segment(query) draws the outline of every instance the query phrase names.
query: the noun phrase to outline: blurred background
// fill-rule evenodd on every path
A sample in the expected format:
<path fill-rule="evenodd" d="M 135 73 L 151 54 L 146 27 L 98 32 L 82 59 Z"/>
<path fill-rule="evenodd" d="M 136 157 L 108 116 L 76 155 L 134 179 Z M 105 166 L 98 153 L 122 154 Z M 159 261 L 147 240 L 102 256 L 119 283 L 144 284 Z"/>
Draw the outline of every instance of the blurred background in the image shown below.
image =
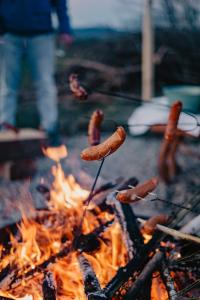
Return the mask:
<path fill-rule="evenodd" d="M 88 102 L 83 104 L 73 100 L 68 91 L 68 77 L 72 72 L 78 74 L 82 83 L 91 91 L 97 89 L 120 92 L 141 96 L 141 70 L 143 18 L 145 11 L 145 0 L 139 0 L 70 0 L 69 5 L 69 13 L 73 28 L 74 42 L 69 49 L 64 49 L 58 42 L 57 49 L 57 70 L 55 75 L 58 89 L 61 130 L 67 134 L 73 134 L 80 130 L 84 130 L 88 121 L 87 117 L 97 106 L 106 109 L 109 117 L 119 123 L 126 123 L 135 106 L 133 102 L 92 93 Z M 154 95 L 158 96 L 163 94 L 163 86 L 176 84 L 199 85 L 200 55 L 199 49 L 200 43 L 200 7 L 198 1 L 192 0 L 155 0 L 150 3 L 154 39 L 153 60 L 155 74 L 154 83 Z M 20 104 L 18 118 L 19 127 L 37 127 L 38 120 L 35 106 L 34 91 L 32 87 L 29 72 L 25 64 L 23 82 L 19 98 Z M 76 124 L 72 121 L 74 116 L 78 117 Z M 56 28 L 57 24 L 56 16 L 53 16 Z M 109 123 L 107 129 L 111 128 Z"/>

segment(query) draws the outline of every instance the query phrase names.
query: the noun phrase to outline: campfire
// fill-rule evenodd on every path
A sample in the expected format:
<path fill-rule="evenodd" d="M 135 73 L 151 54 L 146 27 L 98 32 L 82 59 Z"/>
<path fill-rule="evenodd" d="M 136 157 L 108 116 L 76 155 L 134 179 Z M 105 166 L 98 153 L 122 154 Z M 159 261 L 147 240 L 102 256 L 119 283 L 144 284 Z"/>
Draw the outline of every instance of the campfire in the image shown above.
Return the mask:
<path fill-rule="evenodd" d="M 41 183 L 40 190 L 44 195 L 48 194 L 48 208 L 40 211 L 35 210 L 29 205 L 29 218 L 22 208 L 22 221 L 18 224 L 16 233 L 10 234 L 9 242 L 0 246 L 1 255 L 0 268 L 0 299 L 4 300 L 15 299 L 37 300 L 74 299 L 82 300 L 87 299 L 139 299 L 164 300 L 187 299 L 183 297 L 199 297 L 198 287 L 200 283 L 199 247 L 200 241 L 198 237 L 178 231 L 176 227 L 176 217 L 172 216 L 160 215 L 144 220 L 134 214 L 134 203 L 147 197 L 155 197 L 154 191 L 159 183 L 156 177 L 150 179 L 142 184 L 135 178 L 113 184 L 109 183 L 96 189 L 96 183 L 106 157 L 116 151 L 125 141 L 126 133 L 122 127 L 118 127 L 114 134 L 101 144 L 99 130 L 100 126 L 99 117 L 103 120 L 102 113 L 98 111 L 91 117 L 89 142 L 93 145 L 80 153 L 83 160 L 101 160 L 99 169 L 91 191 L 83 189 L 76 181 L 72 175 L 65 176 L 60 160 L 67 156 L 67 149 L 63 145 L 59 149 L 51 148 L 44 149 L 44 153 L 56 162 L 52 169 L 54 179 L 50 190 Z"/>

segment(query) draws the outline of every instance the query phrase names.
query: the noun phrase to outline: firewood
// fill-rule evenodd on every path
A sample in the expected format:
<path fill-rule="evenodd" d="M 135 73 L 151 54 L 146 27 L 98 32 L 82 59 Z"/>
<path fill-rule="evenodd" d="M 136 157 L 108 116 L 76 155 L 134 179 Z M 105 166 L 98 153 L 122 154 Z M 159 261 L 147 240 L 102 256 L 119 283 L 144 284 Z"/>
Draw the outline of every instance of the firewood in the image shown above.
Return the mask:
<path fill-rule="evenodd" d="M 140 232 L 135 215 L 134 214 L 133 210 L 129 204 L 121 203 L 115 199 L 115 193 L 114 193 L 109 196 L 107 203 L 112 206 L 115 214 L 122 229 L 123 235 L 127 249 L 129 257 L 129 259 L 132 259 L 140 250 L 143 245 L 143 238 Z"/>
<path fill-rule="evenodd" d="M 54 280 L 53 275 L 51 272 L 47 272 L 46 274 L 45 272 L 44 279 L 42 285 L 43 296 L 43 300 L 56 300 L 56 285 Z"/>
<path fill-rule="evenodd" d="M 169 299 L 170 300 L 176 300 L 178 298 L 177 293 L 175 288 L 175 284 L 173 278 L 172 278 L 169 270 L 168 267 L 166 260 L 164 261 L 163 261 L 162 265 L 162 269 L 161 276 L 164 282 L 168 293 Z"/>
<path fill-rule="evenodd" d="M 108 299 L 101 288 L 100 284 L 92 267 L 87 259 L 83 254 L 79 254 L 78 257 L 79 264 L 83 275 L 84 287 L 85 293 L 87 297 L 89 300 Z"/>
<path fill-rule="evenodd" d="M 60 259 L 67 256 L 70 252 L 71 248 L 70 246 L 67 246 L 62 249 L 62 250 L 55 254 L 51 256 L 46 260 L 42 263 L 38 265 L 36 265 L 34 269 L 31 269 L 23 274 L 18 276 L 18 274 L 15 275 L 12 279 L 12 280 L 7 287 L 9 289 L 15 288 L 16 287 L 21 284 L 21 281 L 25 279 L 27 279 L 44 270 L 48 267 L 49 264 L 54 263 L 58 260 L 56 259 Z"/>
<path fill-rule="evenodd" d="M 98 250 L 100 247 L 100 241 L 99 239 L 102 233 L 106 231 L 113 223 L 114 220 L 112 218 L 112 220 L 102 224 L 91 232 L 87 234 L 82 234 L 79 236 L 78 237 L 78 241 L 75 237 L 73 244 L 75 246 L 75 250 L 80 250 L 78 251 L 84 252 L 91 253 Z"/>
<path fill-rule="evenodd" d="M 154 234 L 153 238 L 145 245 L 141 248 L 140 252 L 136 254 L 134 258 L 128 262 L 126 266 L 119 268 L 116 274 L 107 285 L 104 289 L 106 295 L 110 300 L 116 294 L 131 277 L 135 280 L 135 274 L 142 271 L 142 270 L 148 261 L 149 259 L 149 254 L 153 252 L 158 245 L 158 243 L 160 239 L 160 235 L 158 234 Z"/>
<path fill-rule="evenodd" d="M 35 275 L 35 274 L 45 270 L 48 266 L 50 264 L 54 264 L 57 260 L 67 256 L 70 252 L 71 250 L 80 251 L 91 252 L 95 250 L 99 247 L 99 242 L 97 238 L 102 232 L 103 232 L 112 224 L 113 220 L 111 220 L 101 225 L 93 231 L 92 232 L 85 235 L 81 235 L 80 241 L 74 241 L 73 245 L 70 245 L 66 246 L 61 250 L 57 253 L 51 256 L 46 260 L 40 264 L 35 266 L 35 268 L 30 270 L 26 272 L 25 271 L 23 275 L 18 275 L 18 272 L 13 270 L 9 271 L 8 272 L 7 276 L 3 278 L 2 282 L 0 282 L 0 288 L 2 283 L 3 283 L 6 290 L 10 288 L 13 288 L 19 285 L 23 279 L 27 279 Z M 76 245 L 76 247 L 73 246 Z"/>
<path fill-rule="evenodd" d="M 124 300 L 129 300 L 133 299 L 137 296 L 145 282 L 151 277 L 153 272 L 157 270 L 161 264 L 164 258 L 164 253 L 158 251 L 153 257 L 146 265 L 140 274 L 137 278 L 133 285 L 130 289 L 127 294 L 124 298 Z"/>

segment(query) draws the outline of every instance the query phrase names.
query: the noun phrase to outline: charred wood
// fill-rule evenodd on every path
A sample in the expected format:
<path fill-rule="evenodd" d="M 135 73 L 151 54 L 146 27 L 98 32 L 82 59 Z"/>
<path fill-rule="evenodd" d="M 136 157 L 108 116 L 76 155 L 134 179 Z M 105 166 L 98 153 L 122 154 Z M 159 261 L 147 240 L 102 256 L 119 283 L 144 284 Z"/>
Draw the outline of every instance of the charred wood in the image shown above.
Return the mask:
<path fill-rule="evenodd" d="M 9 268 L 4 271 L 5 272 L 5 276 L 2 275 L 3 280 L 0 283 L 0 288 L 3 283 L 4 285 L 6 289 L 13 288 L 17 286 L 21 283 L 21 280 L 26 279 L 35 275 L 35 274 L 45 270 L 51 262 L 51 264 L 52 264 L 56 262 L 57 260 L 62 258 L 68 255 L 72 248 L 70 245 L 65 247 L 57 253 L 53 255 L 46 260 L 42 263 L 36 266 L 35 268 L 23 273 L 23 275 L 19 275 L 18 271 L 17 270 L 13 271 L 13 269 L 8 267 Z M 81 239 L 80 244 L 78 242 L 76 250 L 87 252 L 91 252 L 95 250 L 97 250 L 100 245 L 100 243 L 98 239 L 98 236 L 102 233 L 112 224 L 113 220 L 111 220 L 101 225 L 96 229 L 92 232 L 86 235 L 81 235 Z M 4 282 L 5 282 L 7 283 L 5 285 Z"/>
<path fill-rule="evenodd" d="M 104 290 L 107 297 L 110 299 L 121 289 L 123 289 L 123 285 L 131 279 L 131 280 L 135 280 L 135 275 L 139 272 L 141 272 L 145 265 L 148 261 L 149 260 L 149 256 L 148 255 L 156 249 L 160 240 L 161 235 L 157 233 L 156 233 L 152 239 L 145 245 L 141 248 L 140 252 L 138 252 L 132 260 L 130 260 L 126 266 L 119 268 L 119 269 L 116 274 L 107 285 Z"/>
<path fill-rule="evenodd" d="M 109 221 L 100 225 L 99 227 L 95 229 L 90 233 L 86 235 L 83 234 L 78 237 L 78 241 L 75 237 L 74 243 L 73 243 L 76 248 L 75 250 L 80 250 L 78 251 L 90 253 L 96 251 L 100 248 L 100 242 L 101 234 L 107 230 L 113 223 L 114 220 L 110 220 L 112 221 Z"/>
<path fill-rule="evenodd" d="M 163 261 L 161 276 L 166 287 L 169 298 L 169 300 L 176 300 L 178 298 L 177 293 L 175 287 L 174 281 L 172 277 L 171 276 L 166 260 L 165 261 L 164 263 Z"/>
<path fill-rule="evenodd" d="M 146 265 L 140 274 L 137 278 L 133 285 L 124 298 L 124 300 L 130 300 L 137 296 L 140 292 L 141 288 L 146 282 L 149 278 L 151 278 L 153 272 L 157 270 L 160 266 L 164 257 L 164 253 L 159 251 L 153 256 L 153 257 Z"/>
<path fill-rule="evenodd" d="M 50 188 L 46 185 L 43 183 L 41 183 L 37 185 L 36 190 L 45 197 L 45 198 L 48 202 L 50 199 Z"/>
<path fill-rule="evenodd" d="M 43 300 L 56 300 L 56 285 L 54 281 L 53 274 L 50 272 L 48 272 L 44 275 L 44 279 L 42 285 L 43 296 Z"/>
<path fill-rule="evenodd" d="M 85 294 L 89 300 L 93 300 L 104 299 L 104 300 L 108 299 L 101 288 L 100 284 L 92 267 L 86 257 L 82 254 L 80 254 L 79 256 L 78 254 L 78 259 L 81 271 L 82 271 L 83 277 Z"/>
<path fill-rule="evenodd" d="M 57 253 L 53 255 L 46 260 L 42 263 L 36 266 L 35 268 L 28 271 L 23 274 L 18 276 L 18 274 L 15 276 L 14 277 L 10 283 L 9 282 L 8 289 L 16 288 L 14 287 L 18 286 L 21 282 L 21 280 L 26 279 L 33 276 L 37 273 L 44 271 L 48 266 L 51 263 L 55 263 L 57 260 L 66 256 L 70 253 L 70 246 L 66 246 L 66 247 Z"/>
<path fill-rule="evenodd" d="M 130 259 L 132 259 L 141 248 L 143 244 L 143 239 L 138 226 L 136 218 L 132 209 L 130 205 L 128 204 L 120 203 L 120 202 L 113 199 L 113 208 L 116 216 L 119 222 L 123 232 L 123 237 L 124 237 L 128 252 L 129 258 Z"/>

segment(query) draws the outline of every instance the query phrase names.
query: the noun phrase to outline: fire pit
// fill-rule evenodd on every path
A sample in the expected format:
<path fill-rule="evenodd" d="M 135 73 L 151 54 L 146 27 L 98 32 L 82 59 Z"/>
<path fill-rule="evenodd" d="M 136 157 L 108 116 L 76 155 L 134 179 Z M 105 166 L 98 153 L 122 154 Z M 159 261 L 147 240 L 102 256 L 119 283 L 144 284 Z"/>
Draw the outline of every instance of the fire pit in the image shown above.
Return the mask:
<path fill-rule="evenodd" d="M 50 193 L 49 210 L 33 211 L 33 217 L 28 219 L 22 211 L 22 221 L 17 226 L 18 230 L 15 234 L 11 234 L 9 243 L 1 246 L 0 299 L 12 299 L 115 299 L 178 299 L 185 293 L 189 296 L 192 288 L 199 284 L 198 278 L 200 273 L 199 254 L 195 254 L 197 242 L 192 242 L 193 247 L 189 247 L 190 255 L 193 254 L 192 263 L 189 255 L 182 257 L 185 248 L 189 244 L 174 240 L 168 235 L 164 235 L 156 231 L 156 222 L 151 232 L 146 231 L 144 226 L 140 228 L 139 223 L 130 204 L 121 203 L 116 198 L 116 191 L 126 190 L 130 185 L 137 187 L 138 181 L 134 178 L 117 186 L 105 185 L 95 192 L 86 211 L 85 210 L 85 202 L 90 192 L 81 188 L 72 175 L 66 177 L 58 161 L 53 168 L 54 181 Z M 82 229 L 79 233 L 81 219 L 82 221 Z"/>
<path fill-rule="evenodd" d="M 48 202 L 48 209 L 35 211 L 28 201 L 21 211 L 22 219 L 20 223 L 16 225 L 16 230 L 9 237 L 9 242 L 0 244 L 0 300 L 23 299 L 37 300 L 88 299 L 92 300 L 105 299 L 128 300 L 132 299 L 171 300 L 199 297 L 200 274 L 199 255 L 200 238 L 180 232 L 177 223 L 188 212 L 193 211 L 199 201 L 194 196 L 192 208 L 175 204 L 174 216 L 158 215 L 146 220 L 140 218 L 134 214 L 134 204 L 148 196 L 163 201 L 167 200 L 159 199 L 154 191 L 158 184 L 158 180 L 154 177 L 142 183 L 138 183 L 137 178 L 132 178 L 127 181 L 122 180 L 115 184 L 106 184 L 96 190 L 96 184 L 100 173 L 107 156 L 116 151 L 125 141 L 126 133 L 123 127 L 118 127 L 111 137 L 100 144 L 99 126 L 102 120 L 102 114 L 98 111 L 93 117 L 89 127 L 90 131 L 89 142 L 91 146 L 81 151 L 81 158 L 87 161 L 100 160 L 100 164 L 91 191 L 85 190 L 77 183 L 72 175 L 65 176 L 59 160 L 68 154 L 64 145 L 59 148 L 48 148 L 44 150 L 45 154 L 56 162 L 52 170 L 54 180 L 50 189 L 42 183 L 37 190 L 45 196 Z M 166 131 L 171 137 L 176 134 L 176 123 L 173 119 Z M 165 160 L 165 156 L 161 154 L 160 170 L 170 169 Z M 161 150 L 170 150 L 169 137 L 166 136 Z"/>

